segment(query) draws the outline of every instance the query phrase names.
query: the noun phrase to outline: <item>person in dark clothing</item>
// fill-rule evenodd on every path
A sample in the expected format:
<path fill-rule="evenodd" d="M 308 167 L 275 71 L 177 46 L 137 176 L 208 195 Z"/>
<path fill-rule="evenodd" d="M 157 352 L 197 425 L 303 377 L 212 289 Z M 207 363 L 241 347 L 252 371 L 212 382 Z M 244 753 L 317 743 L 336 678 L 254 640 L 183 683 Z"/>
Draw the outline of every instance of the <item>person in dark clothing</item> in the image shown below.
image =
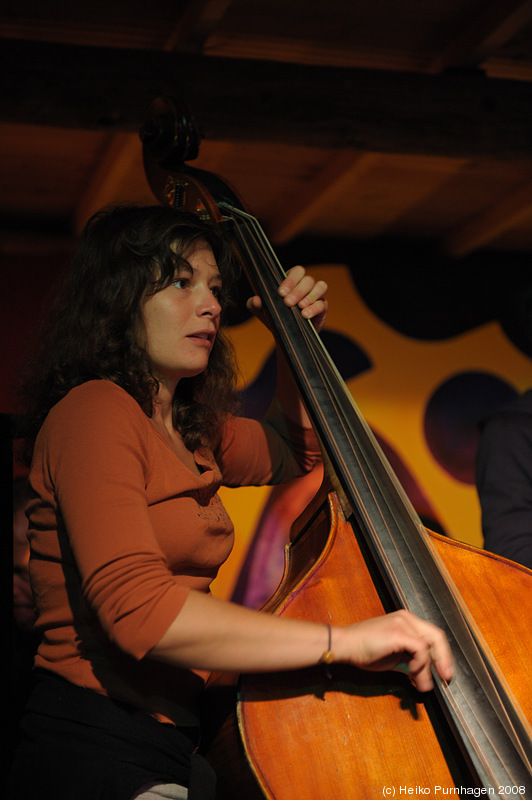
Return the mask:
<path fill-rule="evenodd" d="M 482 527 L 485 549 L 510 559 L 532 569 L 532 390 L 529 390 L 489 418 L 483 426 L 477 453 L 476 470 L 476 482 L 482 513 Z"/>

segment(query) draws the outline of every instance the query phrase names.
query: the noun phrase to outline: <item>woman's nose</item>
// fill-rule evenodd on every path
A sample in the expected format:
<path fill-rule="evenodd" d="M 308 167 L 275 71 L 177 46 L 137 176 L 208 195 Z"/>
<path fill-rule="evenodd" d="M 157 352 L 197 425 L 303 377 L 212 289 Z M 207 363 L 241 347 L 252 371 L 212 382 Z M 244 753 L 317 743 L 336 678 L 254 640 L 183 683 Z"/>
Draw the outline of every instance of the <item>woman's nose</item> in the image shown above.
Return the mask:
<path fill-rule="evenodd" d="M 206 291 L 202 297 L 199 306 L 199 311 L 200 315 L 209 315 L 215 318 L 219 316 L 221 312 L 221 306 L 217 297 L 209 290 Z"/>

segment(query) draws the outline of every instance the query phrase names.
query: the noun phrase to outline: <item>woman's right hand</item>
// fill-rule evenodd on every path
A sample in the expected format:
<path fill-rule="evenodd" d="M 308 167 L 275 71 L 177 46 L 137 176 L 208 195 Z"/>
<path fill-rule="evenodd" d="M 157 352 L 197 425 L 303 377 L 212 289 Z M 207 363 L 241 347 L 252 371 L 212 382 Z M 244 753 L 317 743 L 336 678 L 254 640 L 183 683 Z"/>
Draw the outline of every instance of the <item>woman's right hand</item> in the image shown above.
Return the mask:
<path fill-rule="evenodd" d="M 436 626 L 419 618 L 406 610 L 400 610 L 382 616 L 370 619 L 344 627 L 333 627 L 332 632 L 332 642 L 331 647 L 336 660 L 350 663 L 359 668 L 374 671 L 398 670 L 406 673 L 419 691 L 428 691 L 434 687 L 430 666 L 434 666 L 440 678 L 449 682 L 453 677 L 454 663 L 450 647 L 444 632 Z"/>

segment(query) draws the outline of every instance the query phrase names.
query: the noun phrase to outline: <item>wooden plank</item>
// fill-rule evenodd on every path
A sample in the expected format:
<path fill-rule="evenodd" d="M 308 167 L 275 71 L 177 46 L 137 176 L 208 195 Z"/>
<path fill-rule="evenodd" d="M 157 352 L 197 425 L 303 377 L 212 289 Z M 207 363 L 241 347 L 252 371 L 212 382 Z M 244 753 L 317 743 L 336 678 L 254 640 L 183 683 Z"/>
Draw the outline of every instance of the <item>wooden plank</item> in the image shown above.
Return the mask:
<path fill-rule="evenodd" d="M 187 100 L 208 139 L 269 141 L 320 147 L 463 157 L 484 157 L 528 160 L 532 158 L 532 83 L 492 79 L 477 71 L 436 75 L 292 64 L 242 59 L 228 59 L 155 51 L 83 47 L 6 39 L 0 42 L 0 73 L 1 119 L 10 122 L 115 131 L 137 131 L 145 118 L 151 100 L 162 94 L 174 94 Z"/>
<path fill-rule="evenodd" d="M 506 0 L 504 4 L 497 0 L 483 4 L 480 7 L 478 15 L 462 26 L 459 35 L 445 47 L 441 53 L 435 58 L 428 70 L 438 72 L 445 67 L 456 66 L 476 66 L 492 55 L 496 56 L 499 50 L 520 31 L 527 26 L 532 18 L 532 0 Z"/>
<path fill-rule="evenodd" d="M 454 257 L 463 257 L 478 248 L 488 245 L 502 234 L 526 220 L 532 218 L 532 183 L 526 182 L 491 205 L 483 212 L 466 221 L 456 230 L 451 233 L 444 242 L 445 252 Z"/>

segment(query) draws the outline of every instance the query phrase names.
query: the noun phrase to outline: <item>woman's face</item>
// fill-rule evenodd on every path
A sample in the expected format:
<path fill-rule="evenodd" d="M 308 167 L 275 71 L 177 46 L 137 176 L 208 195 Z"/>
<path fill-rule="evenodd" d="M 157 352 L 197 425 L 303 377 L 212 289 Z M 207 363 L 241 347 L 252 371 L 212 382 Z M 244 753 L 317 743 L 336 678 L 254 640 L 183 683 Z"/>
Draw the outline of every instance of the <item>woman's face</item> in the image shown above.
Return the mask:
<path fill-rule="evenodd" d="M 151 360 L 154 374 L 173 390 L 181 378 L 197 375 L 206 369 L 210 355 L 219 326 L 221 309 L 219 298 L 222 286 L 222 280 L 211 247 L 202 241 L 193 246 L 186 258 L 188 265 L 179 266 L 173 282 L 165 288 L 150 296 L 145 300 L 142 312 L 145 332 L 145 348 Z"/>

